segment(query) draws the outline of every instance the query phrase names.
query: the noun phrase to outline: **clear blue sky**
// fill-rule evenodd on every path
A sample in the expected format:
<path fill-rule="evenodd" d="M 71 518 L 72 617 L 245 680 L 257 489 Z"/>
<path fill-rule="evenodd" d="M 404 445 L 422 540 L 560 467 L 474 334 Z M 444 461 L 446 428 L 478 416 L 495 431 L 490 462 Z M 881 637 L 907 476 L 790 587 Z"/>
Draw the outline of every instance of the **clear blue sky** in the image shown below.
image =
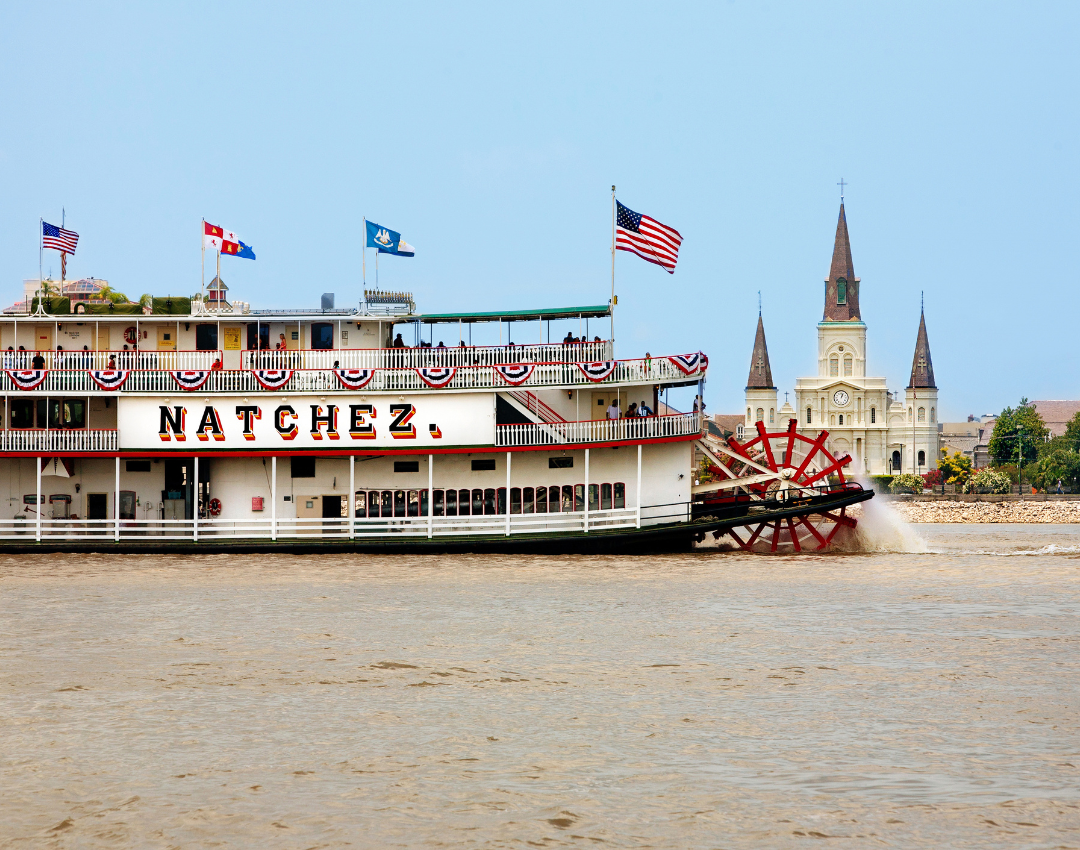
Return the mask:
<path fill-rule="evenodd" d="M 1080 398 L 1077 362 L 1078 104 L 1080 8 L 1076 3 L 952 4 L 735 3 L 611 4 L 95 4 L 9 4 L 0 17 L 0 301 L 15 302 L 24 277 L 37 276 L 37 219 L 58 222 L 62 206 L 82 239 L 68 274 L 101 276 L 131 296 L 198 291 L 200 218 L 231 228 L 256 249 L 257 262 L 223 258 L 223 275 L 234 296 L 266 307 L 317 306 L 319 292 L 335 291 L 340 306 L 360 299 L 362 216 L 398 230 L 418 251 L 415 259 L 384 258 L 380 268 L 382 286 L 413 290 L 422 311 L 602 304 L 609 294 L 610 184 L 625 204 L 680 229 L 685 241 L 674 277 L 622 251 L 617 258 L 619 356 L 705 350 L 711 357 L 709 411 L 740 411 L 761 290 L 774 375 L 781 390 L 815 370 L 816 340 L 842 177 L 869 344 L 869 370 L 902 389 L 910 371 L 922 290 L 944 419 L 997 410 L 1021 398 Z"/>

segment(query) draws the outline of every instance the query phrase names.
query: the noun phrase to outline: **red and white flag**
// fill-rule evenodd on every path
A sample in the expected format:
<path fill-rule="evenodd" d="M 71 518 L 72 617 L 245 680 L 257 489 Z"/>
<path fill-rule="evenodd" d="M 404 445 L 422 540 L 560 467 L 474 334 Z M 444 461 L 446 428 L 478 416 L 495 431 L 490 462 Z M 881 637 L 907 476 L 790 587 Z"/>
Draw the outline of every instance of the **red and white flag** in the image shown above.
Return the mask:
<path fill-rule="evenodd" d="M 644 215 L 634 212 L 617 201 L 616 234 L 616 249 L 632 252 L 649 262 L 659 265 L 670 273 L 674 273 L 682 238 L 678 231 Z"/>
<path fill-rule="evenodd" d="M 240 240 L 235 233 L 209 223 L 204 220 L 203 247 L 224 253 L 235 254 L 240 253 Z"/>

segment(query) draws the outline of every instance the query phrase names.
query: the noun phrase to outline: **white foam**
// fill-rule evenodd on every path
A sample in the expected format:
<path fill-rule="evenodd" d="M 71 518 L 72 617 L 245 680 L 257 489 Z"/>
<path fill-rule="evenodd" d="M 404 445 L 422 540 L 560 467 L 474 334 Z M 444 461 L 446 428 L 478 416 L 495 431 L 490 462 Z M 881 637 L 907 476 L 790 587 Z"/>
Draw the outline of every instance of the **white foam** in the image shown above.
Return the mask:
<path fill-rule="evenodd" d="M 884 500 L 873 498 L 859 504 L 861 509 L 855 534 L 846 548 L 850 551 L 865 552 L 925 553 L 930 551 L 926 541 L 895 511 Z M 871 485 L 866 481 L 861 481 L 862 487 L 869 489 Z"/>

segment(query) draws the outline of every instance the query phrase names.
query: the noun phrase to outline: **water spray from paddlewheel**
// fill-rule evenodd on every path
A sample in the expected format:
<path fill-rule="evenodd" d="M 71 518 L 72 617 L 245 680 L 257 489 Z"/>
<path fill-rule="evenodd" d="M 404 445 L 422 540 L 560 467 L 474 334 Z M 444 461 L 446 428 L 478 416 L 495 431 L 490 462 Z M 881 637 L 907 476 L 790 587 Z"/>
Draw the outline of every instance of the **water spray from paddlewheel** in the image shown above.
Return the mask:
<path fill-rule="evenodd" d="M 744 514 L 746 522 L 713 534 L 716 539 L 756 553 L 799 553 L 823 551 L 847 543 L 853 536 L 858 521 L 849 514 L 847 506 L 836 507 L 837 498 L 863 488 L 845 477 L 844 469 L 853 460 L 846 454 L 836 457 L 825 447 L 829 432 L 821 431 L 815 438 L 797 433 L 797 420 L 791 419 L 786 430 L 769 432 L 761 421 L 756 423 L 757 436 L 746 442 L 730 439 L 722 445 L 697 443 L 707 459 L 713 481 L 700 483 L 693 488 L 698 513 L 716 512 Z"/>

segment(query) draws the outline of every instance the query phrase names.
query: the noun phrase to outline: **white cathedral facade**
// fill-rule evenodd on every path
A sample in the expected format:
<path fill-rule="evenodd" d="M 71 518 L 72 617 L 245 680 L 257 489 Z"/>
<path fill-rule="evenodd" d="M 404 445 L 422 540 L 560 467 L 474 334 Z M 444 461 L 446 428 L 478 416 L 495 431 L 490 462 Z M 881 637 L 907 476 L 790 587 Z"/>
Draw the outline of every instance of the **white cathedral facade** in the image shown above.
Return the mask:
<path fill-rule="evenodd" d="M 921 315 L 909 384 L 902 399 L 888 391 L 885 377 L 867 377 L 867 327 L 862 319 L 859 306 L 860 279 L 854 275 L 844 206 L 841 202 L 829 278 L 825 282 L 825 309 L 818 327 L 817 375 L 796 379 L 794 406 L 787 402 L 779 407 L 760 314 L 745 399 L 746 413 L 744 432 L 749 440 L 754 434 L 758 420 L 770 431 L 786 429 L 790 419 L 797 419 L 799 432 L 813 438 L 822 431 L 828 431 L 827 446 L 836 457 L 848 453 L 852 459 L 847 472 L 870 475 L 897 474 L 901 472 L 921 474 L 939 465 L 938 396 L 924 319 Z"/>

